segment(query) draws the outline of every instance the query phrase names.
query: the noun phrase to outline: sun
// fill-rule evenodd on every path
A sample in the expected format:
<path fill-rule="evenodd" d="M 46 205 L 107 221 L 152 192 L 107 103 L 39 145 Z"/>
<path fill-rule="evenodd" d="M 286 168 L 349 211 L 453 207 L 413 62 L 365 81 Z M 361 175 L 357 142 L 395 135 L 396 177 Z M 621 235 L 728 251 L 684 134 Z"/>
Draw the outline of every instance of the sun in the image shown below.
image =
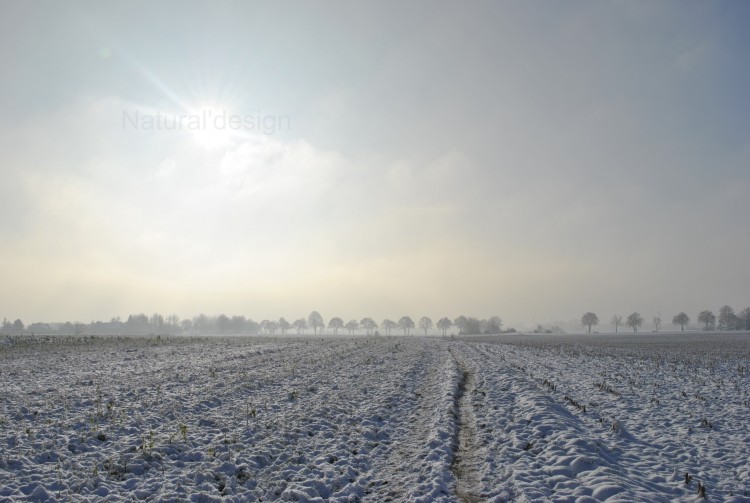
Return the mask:
<path fill-rule="evenodd" d="M 193 108 L 190 112 L 189 124 L 191 125 L 190 130 L 194 142 L 198 145 L 209 150 L 226 147 L 232 143 L 233 123 L 233 114 L 224 107 L 216 105 L 204 105 Z"/>

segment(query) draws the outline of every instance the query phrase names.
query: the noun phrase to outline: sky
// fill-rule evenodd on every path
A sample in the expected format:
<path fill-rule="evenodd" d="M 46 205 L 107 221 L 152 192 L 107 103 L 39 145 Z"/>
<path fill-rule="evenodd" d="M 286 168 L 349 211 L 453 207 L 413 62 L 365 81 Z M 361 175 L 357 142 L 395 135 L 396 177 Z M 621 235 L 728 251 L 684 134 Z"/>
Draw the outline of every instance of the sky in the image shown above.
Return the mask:
<path fill-rule="evenodd" d="M 501 316 L 509 326 L 575 320 L 589 310 L 605 321 L 615 314 L 671 317 L 682 310 L 695 319 L 699 310 L 750 306 L 749 228 L 750 194 L 750 4 L 743 1 L 593 1 L 525 2 L 97 2 L 9 1 L 0 3 L 0 278 L 0 316 L 26 321 L 103 320 L 132 313 L 241 314 L 256 319 L 299 318 L 316 309 L 326 318 Z"/>

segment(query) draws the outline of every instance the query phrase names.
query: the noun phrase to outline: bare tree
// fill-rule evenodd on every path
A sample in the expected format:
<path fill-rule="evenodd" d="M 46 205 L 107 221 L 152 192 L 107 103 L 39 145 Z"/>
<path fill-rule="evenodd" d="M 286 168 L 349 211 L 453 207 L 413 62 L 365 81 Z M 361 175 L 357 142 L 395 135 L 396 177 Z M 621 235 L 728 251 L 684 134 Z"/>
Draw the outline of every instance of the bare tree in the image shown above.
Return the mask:
<path fill-rule="evenodd" d="M 166 320 L 165 320 L 170 332 L 174 333 L 178 331 L 180 318 L 176 314 L 172 314 L 168 316 L 167 316 Z M 114 319 L 111 321 L 115 321 Z"/>
<path fill-rule="evenodd" d="M 283 334 L 286 334 L 289 329 L 291 328 L 291 324 L 283 317 L 279 317 L 278 324 L 279 328 Z"/>
<path fill-rule="evenodd" d="M 453 322 L 448 318 L 446 317 L 442 317 L 437 323 L 437 328 L 438 328 L 442 331 L 442 335 L 445 336 L 448 330 L 453 326 Z"/>
<path fill-rule="evenodd" d="M 313 310 L 308 317 L 308 323 L 309 327 L 313 328 L 315 336 L 317 334 L 318 330 L 324 328 L 325 324 L 323 319 L 319 312 Z"/>
<path fill-rule="evenodd" d="M 243 333 L 247 331 L 247 319 L 242 315 L 233 315 L 230 320 L 230 331 L 233 333 Z"/>
<path fill-rule="evenodd" d="M 634 329 L 632 331 L 637 332 L 639 327 L 643 324 L 643 319 L 638 312 L 634 312 L 627 317 L 626 325 Z"/>
<path fill-rule="evenodd" d="M 295 320 L 292 324 L 292 325 L 295 329 L 297 334 L 302 334 L 307 328 L 307 321 L 303 318 L 302 318 Z"/>
<path fill-rule="evenodd" d="M 622 316 L 618 315 L 615 314 L 611 319 L 611 324 L 615 326 L 615 332 L 618 333 L 618 327 L 623 324 L 622 323 L 623 321 Z"/>
<path fill-rule="evenodd" d="M 279 323 L 275 321 L 269 321 L 267 324 L 267 330 L 273 335 L 279 328 Z"/>
<path fill-rule="evenodd" d="M 662 321 L 660 315 L 659 315 L 652 317 L 653 324 L 655 328 L 655 331 L 658 333 L 660 329 Z"/>
<path fill-rule="evenodd" d="M 193 318 L 193 325 L 195 333 L 206 333 L 210 328 L 210 322 L 209 317 L 202 313 Z M 129 316 L 128 321 L 126 325 L 131 321 L 132 316 Z"/>
<path fill-rule="evenodd" d="M 737 321 L 738 319 L 734 312 L 733 307 L 726 305 L 721 307 L 718 319 L 719 325 L 719 330 L 730 330 L 734 329 L 737 325 Z"/>
<path fill-rule="evenodd" d="M 151 316 L 150 322 L 155 334 L 159 334 L 163 332 L 164 322 L 165 324 L 164 318 L 160 313 L 156 313 Z"/>
<path fill-rule="evenodd" d="M 184 334 L 190 334 L 194 333 L 194 330 L 193 321 L 189 319 L 185 319 L 180 322 L 180 326 Z"/>
<path fill-rule="evenodd" d="M 367 335 L 371 335 L 372 331 L 376 329 L 378 326 L 376 322 L 371 318 L 367 317 L 364 317 L 360 322 L 361 327 L 365 329 L 367 334 Z"/>
<path fill-rule="evenodd" d="M 350 320 L 350 321 L 346 323 L 345 327 L 348 331 L 351 336 L 359 327 L 359 323 L 355 320 Z"/>
<path fill-rule="evenodd" d="M 502 331 L 502 319 L 498 316 L 492 316 L 482 324 L 485 326 L 483 332 L 486 334 L 500 334 Z"/>
<path fill-rule="evenodd" d="M 382 323 L 381 322 L 381 326 L 386 333 L 386 335 L 390 335 L 392 330 L 398 327 L 398 324 L 393 321 L 389 319 L 384 319 Z"/>
<path fill-rule="evenodd" d="M 750 307 L 743 309 L 740 313 L 739 317 L 742 322 L 742 329 L 746 330 L 750 330 Z"/>
<path fill-rule="evenodd" d="M 216 319 L 216 323 L 219 333 L 224 334 L 230 332 L 232 324 L 230 318 L 224 314 L 220 314 Z"/>
<path fill-rule="evenodd" d="M 419 320 L 418 325 L 418 327 L 423 330 L 424 330 L 425 335 L 427 335 L 427 331 L 434 327 L 432 320 L 428 317 L 424 316 Z"/>
<path fill-rule="evenodd" d="M 465 323 L 463 333 L 466 335 L 475 335 L 483 333 L 483 329 L 486 324 L 486 319 L 483 324 L 483 322 L 477 318 L 473 317 L 465 317 Z"/>
<path fill-rule="evenodd" d="M 398 320 L 398 325 L 403 331 L 405 335 L 409 335 L 409 331 L 415 326 L 413 320 L 408 316 L 403 316 Z"/>
<path fill-rule="evenodd" d="M 581 324 L 588 327 L 588 332 L 590 335 L 592 326 L 598 325 L 599 321 L 597 315 L 592 312 L 586 312 L 581 319 Z"/>
<path fill-rule="evenodd" d="M 463 334 L 467 332 L 468 319 L 463 315 L 461 315 L 455 319 L 453 323 L 458 329 L 459 330 L 459 334 Z"/>
<path fill-rule="evenodd" d="M 675 325 L 680 325 L 681 327 L 681 331 L 685 331 L 684 330 L 685 325 L 689 324 L 690 320 L 689 316 L 685 313 L 684 312 L 680 312 L 680 313 L 674 316 L 672 322 Z"/>
<path fill-rule="evenodd" d="M 251 319 L 247 318 L 246 321 L 245 325 L 247 333 L 253 334 L 257 334 L 260 330 L 260 324 Z"/>
<path fill-rule="evenodd" d="M 716 319 L 715 315 L 709 310 L 705 310 L 700 312 L 698 316 L 698 321 L 705 324 L 705 330 L 707 331 L 709 330 L 709 326 L 713 327 L 715 323 Z"/>
<path fill-rule="evenodd" d="M 334 333 L 334 335 L 338 335 L 338 330 L 343 328 L 344 327 L 344 323 L 342 319 L 338 317 L 334 317 L 329 320 L 328 328 L 333 329 Z"/>

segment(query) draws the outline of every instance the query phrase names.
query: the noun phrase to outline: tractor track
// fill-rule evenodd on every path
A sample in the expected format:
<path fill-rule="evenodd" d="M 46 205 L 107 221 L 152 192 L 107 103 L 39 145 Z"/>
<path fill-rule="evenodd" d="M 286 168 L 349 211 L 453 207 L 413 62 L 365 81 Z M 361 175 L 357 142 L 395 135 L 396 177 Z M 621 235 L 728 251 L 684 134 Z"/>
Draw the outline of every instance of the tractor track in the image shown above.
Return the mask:
<path fill-rule="evenodd" d="M 481 461 L 479 457 L 476 419 L 471 401 L 476 390 L 474 374 L 463 362 L 456 360 L 459 368 L 460 376 L 457 392 L 455 398 L 456 424 L 455 455 L 450 467 L 456 479 L 455 493 L 458 500 L 464 503 L 474 503 L 484 501 L 482 497 L 477 493 L 479 489 Z"/>

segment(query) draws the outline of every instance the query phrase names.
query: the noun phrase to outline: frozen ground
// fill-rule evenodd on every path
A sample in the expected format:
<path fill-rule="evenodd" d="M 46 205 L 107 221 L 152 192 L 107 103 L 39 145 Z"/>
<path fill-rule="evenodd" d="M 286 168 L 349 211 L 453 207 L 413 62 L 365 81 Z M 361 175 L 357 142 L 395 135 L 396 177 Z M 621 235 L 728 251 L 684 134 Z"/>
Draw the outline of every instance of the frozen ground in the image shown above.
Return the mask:
<path fill-rule="evenodd" d="M 703 484 L 708 501 L 750 501 L 750 336 L 726 334 L 647 336 L 523 336 L 461 340 L 434 338 L 304 338 L 36 339 L 32 345 L 4 338 L 0 344 L 0 501 L 133 501 L 541 501 L 698 501 L 698 483 Z"/>

